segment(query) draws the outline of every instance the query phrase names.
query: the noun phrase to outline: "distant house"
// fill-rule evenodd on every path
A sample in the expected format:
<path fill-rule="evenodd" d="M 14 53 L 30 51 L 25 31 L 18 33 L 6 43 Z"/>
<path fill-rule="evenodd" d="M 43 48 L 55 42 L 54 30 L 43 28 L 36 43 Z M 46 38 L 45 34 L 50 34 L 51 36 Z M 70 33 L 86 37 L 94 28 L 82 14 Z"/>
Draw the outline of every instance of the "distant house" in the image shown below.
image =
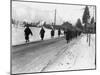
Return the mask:
<path fill-rule="evenodd" d="M 96 24 L 94 23 L 92 24 L 88 23 L 89 24 L 86 24 L 85 28 L 87 29 L 85 30 L 91 33 L 95 33 L 96 31 Z"/>

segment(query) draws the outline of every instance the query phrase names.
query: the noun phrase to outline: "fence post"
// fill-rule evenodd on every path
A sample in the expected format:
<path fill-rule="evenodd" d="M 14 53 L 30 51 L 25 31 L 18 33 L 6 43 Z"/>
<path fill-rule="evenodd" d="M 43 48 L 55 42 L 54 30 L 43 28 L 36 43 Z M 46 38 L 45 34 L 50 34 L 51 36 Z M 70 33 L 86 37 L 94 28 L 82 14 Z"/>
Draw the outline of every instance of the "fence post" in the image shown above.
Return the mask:
<path fill-rule="evenodd" d="M 90 47 L 91 38 L 91 34 L 89 34 L 89 45 Z"/>

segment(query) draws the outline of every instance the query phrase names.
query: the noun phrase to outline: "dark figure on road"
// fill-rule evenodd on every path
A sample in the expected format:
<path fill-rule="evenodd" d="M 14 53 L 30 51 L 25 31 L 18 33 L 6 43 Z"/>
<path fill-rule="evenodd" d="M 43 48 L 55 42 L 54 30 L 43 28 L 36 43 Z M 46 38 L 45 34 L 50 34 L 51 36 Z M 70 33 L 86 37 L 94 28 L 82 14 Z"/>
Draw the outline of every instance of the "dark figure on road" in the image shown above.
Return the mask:
<path fill-rule="evenodd" d="M 66 34 L 66 30 L 65 29 L 63 33 L 64 33 L 65 36 Z"/>
<path fill-rule="evenodd" d="M 40 36 L 42 41 L 44 38 L 45 31 L 43 27 L 42 27 L 40 31 Z"/>
<path fill-rule="evenodd" d="M 27 26 L 24 31 L 25 35 L 26 44 L 28 41 L 29 43 L 29 36 L 30 34 L 33 35 L 31 29 L 30 30 L 29 26 Z"/>
<path fill-rule="evenodd" d="M 51 32 L 51 38 L 55 37 L 54 36 L 54 29 L 52 29 Z"/>
<path fill-rule="evenodd" d="M 61 32 L 60 27 L 58 30 L 58 35 L 60 38 Z"/>
<path fill-rule="evenodd" d="M 68 30 L 66 32 L 66 40 L 68 44 L 71 39 L 71 32 L 72 31 Z"/>

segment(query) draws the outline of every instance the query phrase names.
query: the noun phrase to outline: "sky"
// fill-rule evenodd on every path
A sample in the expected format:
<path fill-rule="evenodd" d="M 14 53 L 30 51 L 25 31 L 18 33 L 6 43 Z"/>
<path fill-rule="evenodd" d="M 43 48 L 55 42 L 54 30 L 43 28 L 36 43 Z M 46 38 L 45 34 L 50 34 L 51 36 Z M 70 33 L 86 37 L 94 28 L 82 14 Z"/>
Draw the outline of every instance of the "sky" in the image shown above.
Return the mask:
<path fill-rule="evenodd" d="M 54 22 L 55 8 L 56 10 L 56 24 L 61 24 L 66 21 L 68 21 L 72 23 L 73 24 L 75 24 L 79 18 L 82 19 L 82 17 L 84 10 L 85 6 L 77 5 L 73 5 L 65 4 L 67 5 L 59 4 L 54 4 L 42 3 L 28 2 L 24 2 L 12 1 L 12 18 L 16 20 L 23 21 L 34 22 L 43 21 L 47 21 L 45 22 L 50 23 Z M 93 6 L 89 6 L 90 15 L 91 17 L 94 16 L 95 13 L 93 12 L 95 11 Z"/>

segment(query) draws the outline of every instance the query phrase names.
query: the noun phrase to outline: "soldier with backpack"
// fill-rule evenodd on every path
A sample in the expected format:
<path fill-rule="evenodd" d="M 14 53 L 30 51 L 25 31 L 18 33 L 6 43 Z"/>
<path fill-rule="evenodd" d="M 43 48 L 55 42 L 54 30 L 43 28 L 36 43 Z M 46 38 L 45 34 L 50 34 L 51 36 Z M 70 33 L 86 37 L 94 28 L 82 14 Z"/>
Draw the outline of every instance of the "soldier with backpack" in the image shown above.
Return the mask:
<path fill-rule="evenodd" d="M 54 29 L 52 29 L 51 32 L 51 38 L 54 38 Z"/>
<path fill-rule="evenodd" d="M 33 35 L 31 29 L 30 30 L 29 26 L 26 26 L 25 30 L 24 30 L 26 43 L 29 42 L 29 36 L 30 34 Z"/>
<path fill-rule="evenodd" d="M 40 31 L 40 36 L 42 41 L 44 38 L 45 31 L 43 27 L 42 27 Z"/>
<path fill-rule="evenodd" d="M 60 38 L 61 32 L 60 27 L 58 30 L 58 35 Z"/>

